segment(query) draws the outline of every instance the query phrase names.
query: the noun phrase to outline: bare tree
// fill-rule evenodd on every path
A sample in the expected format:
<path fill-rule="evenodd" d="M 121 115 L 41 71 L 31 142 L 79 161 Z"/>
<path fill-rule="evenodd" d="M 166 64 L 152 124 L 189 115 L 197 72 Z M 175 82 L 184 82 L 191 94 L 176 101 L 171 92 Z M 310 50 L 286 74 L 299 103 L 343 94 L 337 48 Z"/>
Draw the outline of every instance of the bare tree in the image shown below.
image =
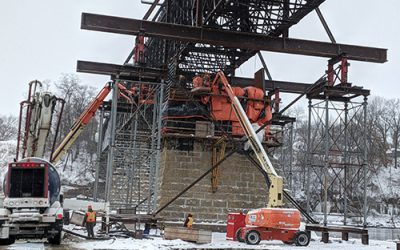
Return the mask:
<path fill-rule="evenodd" d="M 65 100 L 65 105 L 62 122 L 60 128 L 60 137 L 63 138 L 67 135 L 71 127 L 72 126 L 95 96 L 94 88 L 80 83 L 80 79 L 74 74 L 64 74 L 56 84 L 57 90 L 57 95 Z M 71 160 L 75 161 L 78 157 L 80 153 L 86 153 L 90 156 L 97 151 L 94 140 L 97 126 L 90 125 L 98 122 L 94 118 L 88 127 L 93 127 L 96 129 L 85 129 L 80 135 L 71 148 Z"/>
<path fill-rule="evenodd" d="M 18 130 L 17 131 L 18 122 L 17 118 L 14 116 L 0 116 L 0 141 L 10 140 L 12 139 L 16 139 Z"/>
<path fill-rule="evenodd" d="M 387 112 L 387 116 L 385 117 L 385 121 L 386 121 L 390 128 L 390 133 L 392 144 L 393 149 L 394 167 L 397 168 L 398 164 L 397 162 L 399 142 L 400 130 L 400 100 L 398 99 L 388 100 L 386 107 Z"/>

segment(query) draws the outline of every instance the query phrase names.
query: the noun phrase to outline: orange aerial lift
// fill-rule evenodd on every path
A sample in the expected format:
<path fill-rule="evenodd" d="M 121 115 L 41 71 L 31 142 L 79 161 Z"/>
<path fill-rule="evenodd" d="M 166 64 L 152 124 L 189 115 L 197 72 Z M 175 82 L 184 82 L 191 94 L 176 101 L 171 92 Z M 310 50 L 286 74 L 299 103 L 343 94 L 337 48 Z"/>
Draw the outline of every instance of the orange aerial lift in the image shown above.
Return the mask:
<path fill-rule="evenodd" d="M 268 177 L 270 183 L 269 190 L 269 198 L 267 208 L 262 208 L 250 211 L 246 216 L 245 221 L 245 226 L 238 229 L 235 236 L 238 241 L 244 241 L 248 244 L 254 245 L 259 243 L 262 240 L 280 240 L 288 244 L 295 244 L 299 246 L 307 246 L 310 241 L 310 235 L 303 231 L 299 230 L 300 224 L 300 213 L 298 209 L 283 208 L 283 198 L 284 194 L 283 187 L 283 179 L 276 172 L 266 152 L 258 138 L 256 133 L 240 102 L 223 72 L 219 71 L 214 80 L 213 85 L 217 85 L 222 86 L 222 90 L 226 92 L 229 97 L 231 104 L 241 126 L 244 131 L 265 175 Z"/>

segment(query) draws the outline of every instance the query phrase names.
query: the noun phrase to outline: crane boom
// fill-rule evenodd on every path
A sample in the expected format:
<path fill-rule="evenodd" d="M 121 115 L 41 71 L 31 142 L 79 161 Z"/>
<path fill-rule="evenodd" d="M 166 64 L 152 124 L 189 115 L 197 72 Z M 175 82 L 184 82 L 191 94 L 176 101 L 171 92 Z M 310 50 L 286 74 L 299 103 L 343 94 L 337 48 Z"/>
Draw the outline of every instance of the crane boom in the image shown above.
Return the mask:
<path fill-rule="evenodd" d="M 279 207 L 283 206 L 283 179 L 276 172 L 266 152 L 258 138 L 256 133 L 251 123 L 241 105 L 240 102 L 236 96 L 225 75 L 222 71 L 219 71 L 216 76 L 214 80 L 213 85 L 219 83 L 223 85 L 228 96 L 231 101 L 231 104 L 240 124 L 244 131 L 247 138 L 248 138 L 250 145 L 254 152 L 263 169 L 267 174 L 270 180 L 269 194 L 268 207 Z"/>
<path fill-rule="evenodd" d="M 93 117 L 98 109 L 112 89 L 111 83 L 107 83 L 93 100 L 84 111 L 71 127 L 69 132 L 54 152 L 51 157 L 50 162 L 55 164 L 64 154 L 70 148 L 73 143 L 81 133 L 85 127 Z"/>

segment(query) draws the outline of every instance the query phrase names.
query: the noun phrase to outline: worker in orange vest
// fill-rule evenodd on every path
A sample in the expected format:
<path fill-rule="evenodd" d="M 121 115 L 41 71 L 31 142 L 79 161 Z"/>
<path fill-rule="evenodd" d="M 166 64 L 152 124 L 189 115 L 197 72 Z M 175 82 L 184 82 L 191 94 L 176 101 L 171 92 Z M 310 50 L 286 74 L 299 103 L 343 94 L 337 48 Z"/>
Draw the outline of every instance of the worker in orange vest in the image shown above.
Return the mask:
<path fill-rule="evenodd" d="M 192 214 L 189 213 L 185 221 L 184 226 L 185 227 L 189 228 L 187 229 L 192 229 L 193 223 L 193 218 Z"/>
<path fill-rule="evenodd" d="M 96 212 L 94 211 L 93 210 L 91 205 L 88 205 L 88 211 L 86 212 L 84 221 L 87 231 L 89 239 L 90 237 L 94 237 L 94 231 L 93 229 L 96 224 Z"/>

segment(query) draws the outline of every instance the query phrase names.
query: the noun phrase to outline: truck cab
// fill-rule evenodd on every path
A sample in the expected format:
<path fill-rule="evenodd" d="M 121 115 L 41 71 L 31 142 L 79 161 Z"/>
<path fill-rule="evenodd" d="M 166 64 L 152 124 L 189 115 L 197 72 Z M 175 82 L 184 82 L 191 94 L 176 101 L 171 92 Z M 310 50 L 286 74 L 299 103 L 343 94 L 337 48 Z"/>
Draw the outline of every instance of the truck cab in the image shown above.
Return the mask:
<path fill-rule="evenodd" d="M 48 162 L 42 159 L 36 158 L 27 158 L 17 162 L 13 162 L 9 164 L 3 187 L 5 197 L 3 202 L 3 206 L 0 210 L 0 244 L 12 244 L 16 239 L 23 238 L 47 238 L 50 244 L 61 244 L 61 236 L 63 216 L 62 200 L 60 196 L 60 179 L 58 174 L 54 167 Z"/>

